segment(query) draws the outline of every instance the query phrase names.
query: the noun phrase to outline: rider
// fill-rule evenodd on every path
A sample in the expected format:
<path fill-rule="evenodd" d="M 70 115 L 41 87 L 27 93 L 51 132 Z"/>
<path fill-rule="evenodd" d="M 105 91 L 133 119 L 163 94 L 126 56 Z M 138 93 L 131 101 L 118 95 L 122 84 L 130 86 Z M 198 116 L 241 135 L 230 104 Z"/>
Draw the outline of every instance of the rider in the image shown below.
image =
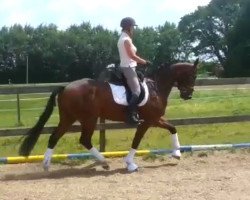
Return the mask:
<path fill-rule="evenodd" d="M 132 93 L 131 99 L 129 100 L 127 121 L 130 124 L 138 124 L 139 121 L 137 113 L 137 104 L 139 97 L 141 90 L 140 92 L 140 87 L 136 71 L 135 70 L 137 66 L 137 63 L 145 65 L 150 63 L 150 62 L 144 59 L 143 59 L 136 54 L 137 49 L 134 45 L 132 41 L 134 26 L 137 26 L 134 19 L 130 17 L 127 17 L 122 19 L 120 25 L 122 28 L 122 32 L 119 39 L 117 44 L 120 58 L 120 67 L 123 74 Z"/>

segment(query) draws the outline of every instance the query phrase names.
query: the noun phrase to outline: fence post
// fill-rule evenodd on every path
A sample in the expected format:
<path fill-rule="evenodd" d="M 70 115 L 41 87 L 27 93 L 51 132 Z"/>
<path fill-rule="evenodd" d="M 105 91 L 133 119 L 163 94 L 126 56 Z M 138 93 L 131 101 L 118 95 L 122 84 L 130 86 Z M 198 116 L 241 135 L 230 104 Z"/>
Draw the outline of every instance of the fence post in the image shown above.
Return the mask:
<path fill-rule="evenodd" d="M 100 133 L 99 141 L 100 147 L 100 152 L 105 152 L 106 140 L 105 134 L 105 130 L 104 126 L 101 126 Z M 100 119 L 99 123 L 102 125 L 106 124 L 105 123 L 105 119 L 101 118 Z"/>
<path fill-rule="evenodd" d="M 17 93 L 17 126 L 20 126 L 21 125 L 21 121 L 20 110 L 20 102 L 19 93 Z"/>

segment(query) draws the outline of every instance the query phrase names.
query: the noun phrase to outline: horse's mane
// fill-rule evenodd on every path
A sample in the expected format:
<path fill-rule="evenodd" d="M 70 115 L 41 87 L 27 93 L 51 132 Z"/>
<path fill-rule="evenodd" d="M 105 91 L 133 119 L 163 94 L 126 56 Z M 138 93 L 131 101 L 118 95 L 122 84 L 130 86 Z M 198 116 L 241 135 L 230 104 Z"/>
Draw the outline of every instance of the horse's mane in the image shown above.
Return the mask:
<path fill-rule="evenodd" d="M 171 68 L 171 65 L 173 64 L 167 63 L 163 63 L 158 66 L 156 67 L 147 68 L 149 69 L 145 70 L 145 77 L 149 78 L 150 79 L 155 80 L 156 76 L 159 76 L 159 73 L 163 70 L 165 70 L 166 72 L 166 70 L 170 72 Z"/>

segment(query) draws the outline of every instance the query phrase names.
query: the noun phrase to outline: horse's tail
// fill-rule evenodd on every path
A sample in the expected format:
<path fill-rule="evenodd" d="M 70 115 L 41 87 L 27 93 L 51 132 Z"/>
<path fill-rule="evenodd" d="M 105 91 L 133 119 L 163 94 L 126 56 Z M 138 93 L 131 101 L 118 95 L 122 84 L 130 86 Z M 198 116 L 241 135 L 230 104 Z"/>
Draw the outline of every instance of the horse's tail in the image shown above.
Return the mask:
<path fill-rule="evenodd" d="M 61 93 L 64 89 L 65 88 L 64 86 L 60 86 L 53 91 L 50 96 L 45 109 L 39 118 L 39 119 L 33 128 L 30 129 L 27 133 L 27 135 L 20 147 L 19 151 L 19 155 L 28 156 L 34 147 L 38 139 L 45 124 L 48 120 L 52 113 L 55 105 L 56 105 L 56 96 Z"/>
<path fill-rule="evenodd" d="M 199 58 L 197 58 L 194 63 L 194 65 L 196 68 L 199 62 Z"/>

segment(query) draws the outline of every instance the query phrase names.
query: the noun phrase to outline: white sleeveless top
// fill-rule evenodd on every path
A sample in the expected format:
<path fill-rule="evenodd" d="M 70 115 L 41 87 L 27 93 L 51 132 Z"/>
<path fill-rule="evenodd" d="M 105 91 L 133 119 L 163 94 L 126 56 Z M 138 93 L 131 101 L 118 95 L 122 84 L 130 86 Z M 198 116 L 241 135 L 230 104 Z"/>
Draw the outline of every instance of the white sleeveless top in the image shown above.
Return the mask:
<path fill-rule="evenodd" d="M 125 47 L 124 43 L 126 39 L 127 40 L 131 43 L 132 48 L 132 52 L 133 50 L 136 54 L 137 49 L 132 42 L 132 40 L 127 33 L 123 32 L 122 32 L 119 39 L 117 44 L 120 58 L 120 67 L 135 67 L 137 66 L 137 62 L 130 58 L 127 53 Z"/>

